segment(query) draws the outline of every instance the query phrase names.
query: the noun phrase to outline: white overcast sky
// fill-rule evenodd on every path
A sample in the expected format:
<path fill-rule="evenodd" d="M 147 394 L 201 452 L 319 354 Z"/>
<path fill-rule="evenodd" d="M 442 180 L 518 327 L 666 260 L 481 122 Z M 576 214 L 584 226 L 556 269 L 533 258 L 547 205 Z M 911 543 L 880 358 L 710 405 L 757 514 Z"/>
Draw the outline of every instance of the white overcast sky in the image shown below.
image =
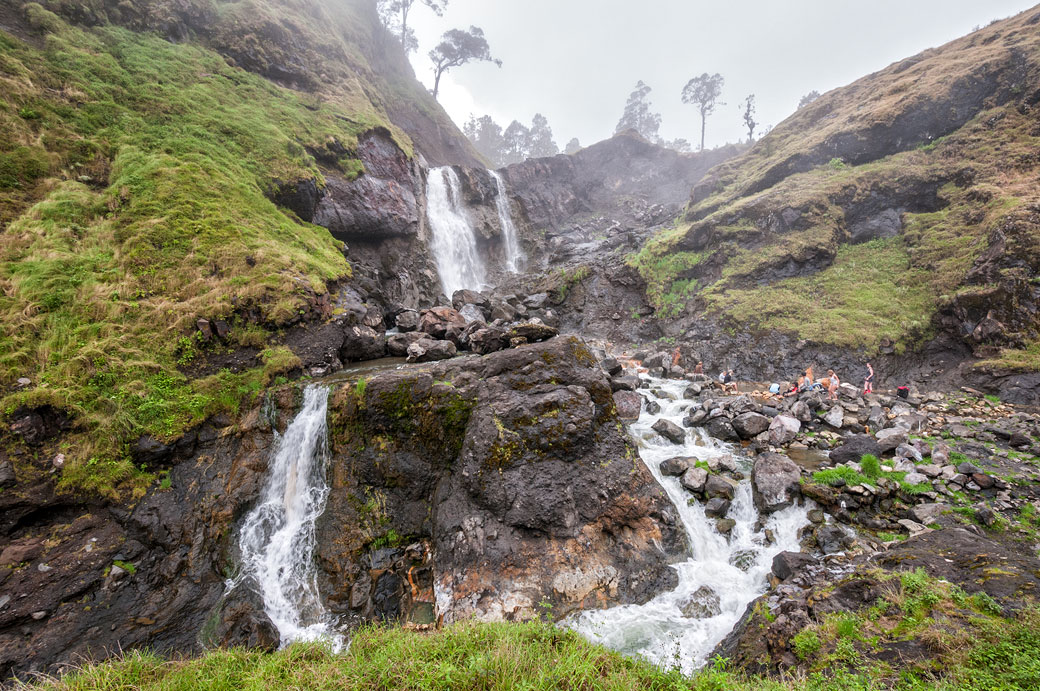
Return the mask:
<path fill-rule="evenodd" d="M 662 134 L 666 139 L 685 138 L 697 145 L 700 122 L 693 108 L 681 103 L 680 93 L 687 80 L 704 72 L 720 72 L 726 80 L 722 107 L 708 120 L 707 147 L 746 137 L 738 105 L 748 93 L 756 93 L 759 123 L 774 126 L 792 112 L 801 96 L 814 89 L 824 93 L 906 57 L 969 33 L 975 26 L 1018 13 L 1035 5 L 1027 0 L 714 0 L 451 0 L 441 19 L 417 2 L 410 18 L 421 47 L 411 58 L 419 79 L 433 85 L 428 53 L 445 29 L 475 25 L 484 29 L 494 56 L 504 61 L 500 69 L 486 62 L 458 67 L 442 80 L 440 101 L 460 127 L 471 115 L 489 114 L 504 127 L 515 118 L 528 125 L 536 111 L 546 115 L 561 148 L 574 136 L 587 145 L 611 136 L 629 93 L 640 78 L 653 88 L 652 107 L 663 116 Z"/>

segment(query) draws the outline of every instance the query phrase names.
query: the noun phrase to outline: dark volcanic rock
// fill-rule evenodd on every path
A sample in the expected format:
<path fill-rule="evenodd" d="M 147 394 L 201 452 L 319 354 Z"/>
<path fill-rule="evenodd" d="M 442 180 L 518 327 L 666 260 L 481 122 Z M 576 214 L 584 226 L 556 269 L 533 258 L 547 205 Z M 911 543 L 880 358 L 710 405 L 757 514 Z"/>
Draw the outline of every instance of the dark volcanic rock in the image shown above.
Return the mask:
<path fill-rule="evenodd" d="M 344 362 L 364 361 L 382 358 L 386 353 L 386 339 L 384 333 L 363 325 L 356 325 L 345 328 L 344 333 L 344 339 L 339 353 L 340 359 Z"/>
<path fill-rule="evenodd" d="M 633 421 L 638 419 L 641 413 L 642 401 L 642 397 L 633 391 L 617 391 L 613 393 L 613 398 L 619 418 L 625 421 Z"/>
<path fill-rule="evenodd" d="M 449 341 L 425 339 L 421 339 L 408 346 L 407 351 L 407 358 L 409 362 L 421 363 L 438 361 L 453 358 L 458 353 L 455 344 Z"/>
<path fill-rule="evenodd" d="M 767 431 L 770 425 L 770 419 L 762 414 L 751 412 L 747 412 L 739 415 L 732 421 L 732 426 L 742 439 L 750 439 L 763 432 Z"/>
<path fill-rule="evenodd" d="M 863 434 L 845 436 L 842 444 L 830 452 L 829 458 L 837 464 L 841 464 L 852 461 L 858 463 L 864 455 L 873 455 L 877 457 L 881 456 L 881 448 L 875 439 L 869 435 Z"/>
<path fill-rule="evenodd" d="M 782 552 L 773 558 L 772 567 L 772 571 L 781 581 L 786 580 L 797 574 L 808 565 L 817 563 L 816 558 L 807 554 L 792 552 Z"/>
<path fill-rule="evenodd" d="M 328 508 L 319 525 L 318 540 L 323 589 L 335 614 L 371 617 L 377 611 L 376 594 L 385 591 L 382 608 L 407 620 L 422 602 L 432 602 L 435 578 L 445 621 L 536 615 L 543 600 L 553 603 L 553 616 L 564 616 L 576 608 L 642 601 L 676 582 L 669 562 L 684 551 L 682 532 L 670 504 L 645 467 L 631 464 L 632 447 L 616 418 L 609 379 L 598 367 L 582 365 L 589 352 L 573 338 L 556 340 L 499 352 L 483 358 L 459 358 L 422 370 L 379 374 L 368 381 L 362 406 L 352 385 L 336 391 L 330 407 L 333 453 Z M 371 552 L 370 522 L 429 547 L 431 576 L 409 588 L 411 561 L 392 558 L 369 568 L 358 556 Z M 383 499 L 377 516 L 368 517 L 365 498 L 377 493 Z"/>
<path fill-rule="evenodd" d="M 653 430 L 670 441 L 675 444 L 680 444 L 684 443 L 686 436 L 686 431 L 677 425 L 668 420 L 660 419 L 652 425 Z"/>
<path fill-rule="evenodd" d="M 674 457 L 661 462 L 659 468 L 662 475 L 677 477 L 682 476 L 688 469 L 694 465 L 696 459 L 684 457 Z"/>
<path fill-rule="evenodd" d="M 506 349 L 510 346 L 510 333 L 502 329 L 495 327 L 488 327 L 474 331 L 469 338 L 470 349 L 474 352 L 480 354 L 488 354 Z"/>

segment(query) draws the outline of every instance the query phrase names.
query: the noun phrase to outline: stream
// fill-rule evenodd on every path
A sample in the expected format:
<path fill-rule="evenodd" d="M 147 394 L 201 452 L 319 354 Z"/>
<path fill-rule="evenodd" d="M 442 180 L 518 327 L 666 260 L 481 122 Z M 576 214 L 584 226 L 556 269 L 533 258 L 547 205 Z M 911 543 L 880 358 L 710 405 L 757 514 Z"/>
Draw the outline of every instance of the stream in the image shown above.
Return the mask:
<path fill-rule="evenodd" d="M 808 521 L 806 507 L 793 506 L 770 516 L 758 530 L 760 516 L 754 505 L 750 477 L 750 462 L 734 454 L 747 478 L 740 482 L 727 517 L 736 521 L 729 538 L 716 531 L 716 520 L 705 515 L 703 502 L 690 500 L 694 496 L 680 485 L 678 478 L 662 476 L 658 467 L 662 460 L 679 456 L 708 460 L 732 454 L 732 446 L 714 440 L 699 428 L 690 430 L 685 444 L 676 446 L 650 429 L 657 420 L 665 418 L 679 425 L 691 403 L 681 397 L 688 384 L 685 380 L 652 379 L 650 388 L 639 391 L 661 405 L 661 412 L 653 416 L 645 411 L 629 428 L 644 463 L 664 489 L 677 510 L 691 549 L 689 559 L 674 565 L 680 580 L 675 590 L 663 593 L 644 604 L 585 611 L 564 622 L 590 640 L 629 655 L 641 656 L 662 667 L 679 667 L 688 674 L 706 663 L 713 649 L 734 627 L 750 602 L 766 591 L 773 557 L 783 551 L 800 551 L 798 532 Z M 699 617 L 684 616 L 683 608 L 698 610 Z M 774 543 L 767 544 L 766 529 L 772 532 Z"/>

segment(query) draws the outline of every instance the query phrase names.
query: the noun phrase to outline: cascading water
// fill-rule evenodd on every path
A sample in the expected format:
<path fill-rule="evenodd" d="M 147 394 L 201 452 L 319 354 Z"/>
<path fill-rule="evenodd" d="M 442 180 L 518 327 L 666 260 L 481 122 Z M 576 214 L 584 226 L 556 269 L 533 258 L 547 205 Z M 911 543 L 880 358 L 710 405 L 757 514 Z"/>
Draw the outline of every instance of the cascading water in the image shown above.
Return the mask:
<path fill-rule="evenodd" d="M 692 552 L 690 559 L 675 566 L 680 582 L 673 591 L 661 594 L 645 604 L 582 612 L 567 623 L 591 640 L 627 654 L 640 655 L 661 666 L 679 666 L 688 673 L 704 664 L 714 647 L 731 631 L 750 602 L 765 591 L 773 557 L 783 551 L 799 551 L 798 532 L 808 521 L 806 507 L 792 507 L 770 516 L 764 528 L 771 530 L 776 542 L 767 546 L 764 532 L 754 530 L 760 518 L 755 508 L 749 479 L 740 482 L 727 517 L 737 521 L 728 539 L 716 530 L 715 520 L 706 516 L 702 502 L 687 503 L 693 496 L 679 484 L 678 478 L 661 476 L 659 462 L 677 456 L 706 460 L 728 454 L 727 448 L 698 429 L 691 430 L 686 443 L 680 447 L 663 439 L 650 428 L 661 417 L 679 424 L 690 404 L 681 397 L 688 382 L 654 379 L 651 389 L 663 395 L 655 396 L 662 410 L 655 416 L 644 412 L 629 430 L 639 445 L 642 460 L 667 493 L 676 508 L 688 536 Z M 717 613 L 703 618 L 687 618 L 681 610 L 696 592 L 703 597 L 707 591 L 709 600 L 718 597 Z"/>
<path fill-rule="evenodd" d="M 229 589 L 250 578 L 261 593 L 266 613 L 278 630 L 282 647 L 296 641 L 328 640 L 336 650 L 342 648 L 342 639 L 333 629 L 332 620 L 319 595 L 314 561 L 315 523 L 324 511 L 329 490 L 325 477 L 328 458 L 326 417 L 329 389 L 321 386 L 309 386 L 304 393 L 303 407 L 278 441 L 276 452 L 270 464 L 267 480 L 259 504 L 247 514 L 242 524 L 240 538 L 242 569 L 237 579 L 229 584 Z"/>
<path fill-rule="evenodd" d="M 455 291 L 462 289 L 482 290 L 485 285 L 485 268 L 479 255 L 474 231 L 461 201 L 461 188 L 457 173 L 450 167 L 433 168 L 428 173 L 427 192 L 427 215 L 431 232 L 431 245 L 445 295 L 450 298 Z"/>
<path fill-rule="evenodd" d="M 495 180 L 497 192 L 496 204 L 503 236 L 505 255 L 505 265 L 507 270 L 512 273 L 519 273 L 521 264 L 525 258 L 519 243 L 518 233 L 513 221 L 504 180 L 498 172 L 489 170 L 490 175 Z"/>

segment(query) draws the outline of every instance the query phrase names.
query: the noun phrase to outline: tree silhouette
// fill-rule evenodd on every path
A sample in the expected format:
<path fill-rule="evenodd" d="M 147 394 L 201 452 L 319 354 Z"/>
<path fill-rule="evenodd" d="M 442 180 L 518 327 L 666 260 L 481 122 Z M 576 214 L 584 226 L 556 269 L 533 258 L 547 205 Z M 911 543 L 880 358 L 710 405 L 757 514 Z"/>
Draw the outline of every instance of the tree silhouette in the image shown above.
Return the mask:
<path fill-rule="evenodd" d="M 409 15 L 417 0 L 377 0 L 377 8 L 380 19 L 384 27 L 390 32 L 398 37 L 406 54 L 412 52 L 418 48 L 418 43 L 413 30 L 408 24 Z M 427 6 L 438 16 L 442 15 L 447 5 L 449 0 L 418 0 L 423 5 Z"/>
<path fill-rule="evenodd" d="M 706 119 L 712 114 L 718 105 L 726 105 L 718 100 L 724 83 L 724 78 L 718 73 L 711 75 L 705 73 L 690 80 L 682 90 L 682 101 L 687 104 L 695 105 L 699 111 L 702 123 L 701 132 L 700 150 L 704 151 L 705 143 Z"/>
<path fill-rule="evenodd" d="M 749 135 L 748 140 L 750 144 L 754 139 L 754 131 L 759 123 L 754 119 L 755 113 L 755 95 L 750 93 L 742 103 L 744 109 L 743 116 L 744 123 L 748 130 Z"/>
<path fill-rule="evenodd" d="M 622 115 L 615 129 L 615 134 L 631 129 L 636 131 L 647 140 L 656 143 L 660 142 L 659 130 L 661 125 L 661 115 L 650 111 L 650 103 L 648 97 L 653 89 L 640 80 L 628 98 Z"/>
<path fill-rule="evenodd" d="M 438 97 L 440 80 L 444 73 L 453 68 L 458 67 L 472 61 L 487 61 L 492 62 L 501 67 L 502 62 L 491 57 L 489 45 L 482 30 L 475 26 L 471 26 L 469 30 L 452 29 L 444 33 L 441 42 L 428 54 L 434 65 L 435 80 L 433 92 L 434 99 Z"/>

